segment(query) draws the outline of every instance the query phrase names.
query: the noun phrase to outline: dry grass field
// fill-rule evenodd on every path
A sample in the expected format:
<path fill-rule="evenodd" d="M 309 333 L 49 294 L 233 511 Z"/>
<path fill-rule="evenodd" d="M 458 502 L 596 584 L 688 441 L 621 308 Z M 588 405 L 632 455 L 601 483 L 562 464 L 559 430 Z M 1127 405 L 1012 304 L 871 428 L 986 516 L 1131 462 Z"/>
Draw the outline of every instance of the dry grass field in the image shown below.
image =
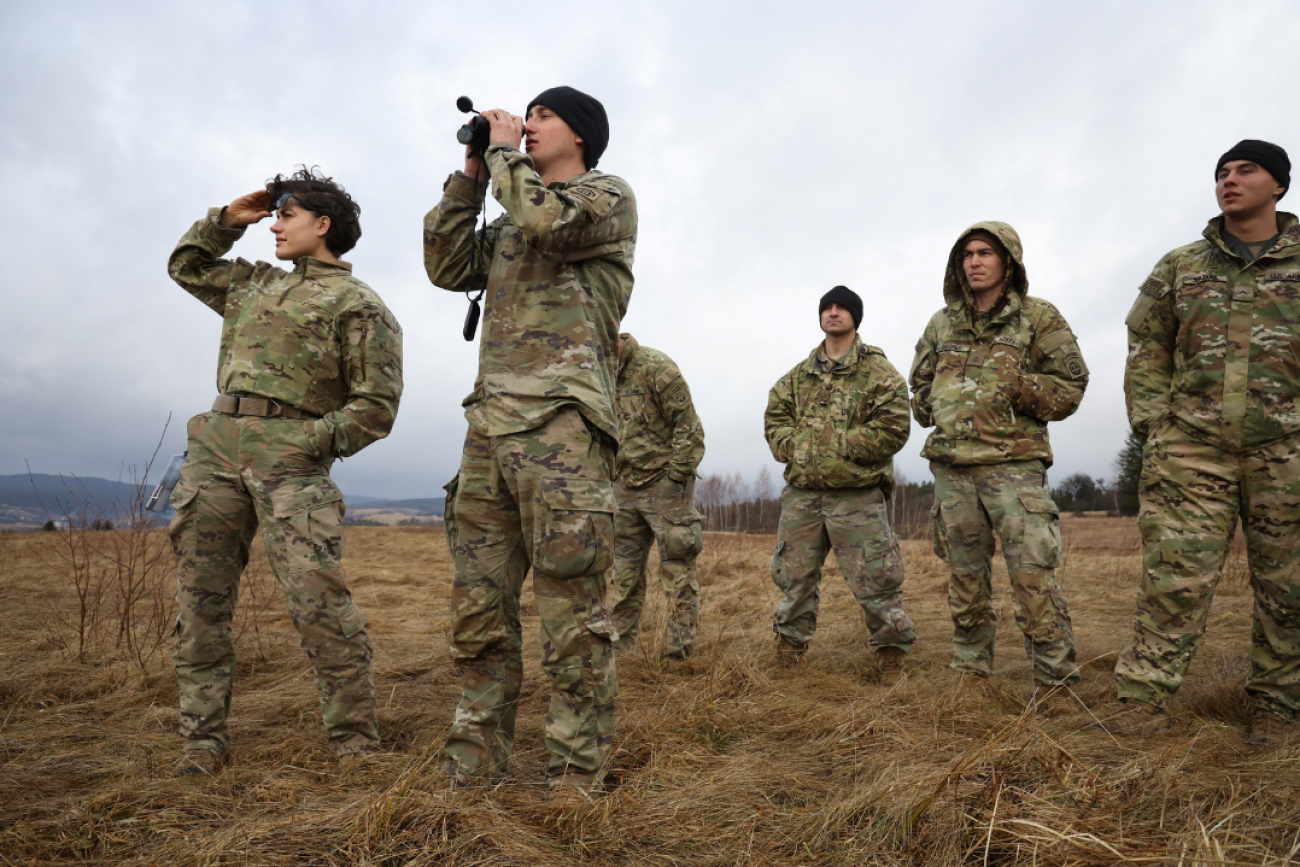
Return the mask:
<path fill-rule="evenodd" d="M 526 604 L 527 668 L 512 781 L 491 791 L 448 793 L 437 755 L 458 691 L 446 644 L 450 563 L 440 531 L 421 528 L 348 528 L 346 561 L 350 584 L 371 625 L 385 753 L 342 776 L 325 749 L 311 675 L 260 552 L 246 579 L 238 627 L 240 660 L 232 720 L 233 761 L 217 779 L 196 784 L 174 780 L 176 693 L 163 630 L 150 625 L 154 608 L 169 617 L 170 590 L 137 597 L 133 631 L 125 632 L 103 599 L 78 659 L 80 604 L 54 533 L 0 534 L 0 589 L 10 614 L 0 642 L 0 864 L 629 865 L 1288 864 L 1300 861 L 1300 746 L 1259 755 L 1243 743 L 1250 710 L 1240 685 L 1247 670 L 1251 607 L 1243 556 L 1235 551 L 1210 617 L 1208 637 L 1172 710 L 1177 724 L 1169 734 L 1124 741 L 1076 732 L 1088 714 L 1046 723 L 1023 711 L 1033 689 L 999 565 L 999 675 L 982 692 L 962 688 L 948 670 L 947 577 L 925 542 L 906 541 L 906 604 L 919 633 L 906 682 L 884 691 L 865 645 L 864 623 L 833 564 L 827 568 L 820 629 L 806 666 L 790 671 L 774 664 L 770 620 L 778 596 L 766 573 L 773 537 L 709 534 L 702 560 L 703 610 L 697 656 L 682 666 L 660 663 L 652 637 L 663 627 L 663 602 L 653 593 L 640 652 L 619 658 L 619 731 L 611 791 L 571 816 L 552 813 L 543 784 L 542 720 L 549 690 L 536 661 L 537 607 Z M 1076 693 L 1098 716 L 1114 712 L 1112 660 L 1127 638 L 1140 560 L 1132 520 L 1066 517 L 1067 558 L 1060 575 L 1071 602 L 1085 676 Z"/>

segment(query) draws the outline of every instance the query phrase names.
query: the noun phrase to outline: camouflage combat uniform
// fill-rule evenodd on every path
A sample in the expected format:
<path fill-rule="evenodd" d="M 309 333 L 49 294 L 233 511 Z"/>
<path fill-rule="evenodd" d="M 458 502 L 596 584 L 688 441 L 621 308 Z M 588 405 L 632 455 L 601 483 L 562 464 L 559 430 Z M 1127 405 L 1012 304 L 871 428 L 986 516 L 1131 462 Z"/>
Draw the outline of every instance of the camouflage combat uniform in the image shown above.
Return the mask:
<path fill-rule="evenodd" d="M 1069 326 L 1051 303 L 1029 296 L 1020 238 L 1008 224 L 987 221 L 967 228 L 952 249 L 943 285 L 946 306 L 931 318 L 919 343 L 911 374 L 913 415 L 922 427 L 935 427 L 922 450 L 935 475 L 935 504 L 931 514 L 935 552 L 952 567 L 948 599 L 954 623 L 952 669 L 992 675 L 996 616 L 992 603 L 992 558 L 1000 538 L 1010 577 L 1016 623 L 1022 631 L 1037 683 L 1073 683 L 1079 679 L 1068 604 L 1054 576 L 1062 554 L 1057 511 L 1047 486 L 1046 471 L 1053 461 L 1046 424 L 1069 417 L 1080 405 L 1089 375 Z M 993 311 L 977 316 L 961 262 L 971 232 L 982 229 L 997 236 L 1010 254 L 1008 291 Z"/>
<path fill-rule="evenodd" d="M 1300 518 L 1300 225 L 1294 215 L 1278 212 L 1280 235 L 1272 247 L 1250 262 L 1231 251 L 1222 235 L 1222 216 L 1209 221 L 1202 240 L 1168 253 L 1146 280 L 1127 319 L 1130 340 L 1125 386 L 1130 423 L 1148 438 L 1144 447 L 1139 524 L 1144 544 L 1144 575 L 1138 592 L 1134 641 L 1115 666 L 1120 696 L 1160 706 L 1175 693 L 1197 647 L 1239 516 L 1246 533 L 1250 578 L 1255 600 L 1250 675 L 1245 686 L 1257 707 L 1291 720 L 1300 699 L 1300 578 L 1297 574 Z"/>
<path fill-rule="evenodd" d="M 703 546 L 701 518 L 694 505 L 694 476 L 705 450 L 703 427 L 693 407 L 690 391 L 676 364 L 662 352 L 639 345 L 631 335 L 623 334 L 626 344 L 620 361 L 617 397 L 620 431 L 616 486 L 617 501 L 615 561 L 611 593 L 611 620 L 619 634 L 618 647 L 621 653 L 635 648 L 646 591 L 646 568 L 650 546 L 658 542 L 660 562 L 659 579 L 670 607 L 663 655 L 681 660 L 692 653 L 699 610 L 699 588 L 696 576 L 696 559 Z"/>
<path fill-rule="evenodd" d="M 770 392 L 764 433 L 775 459 L 787 465 L 777 543 L 771 565 L 772 580 L 785 596 L 775 612 L 774 630 L 793 647 L 804 648 L 815 635 L 820 598 L 821 569 L 829 549 L 833 549 L 846 582 L 864 612 L 873 650 L 893 647 L 908 653 L 914 639 L 913 624 L 902 607 L 903 562 L 898 539 L 887 522 L 886 500 L 893 492 L 892 456 L 906 443 L 910 430 L 905 382 L 880 349 L 856 340 L 840 361 L 828 358 L 823 344 L 777 382 Z"/>
<path fill-rule="evenodd" d="M 291 273 L 267 263 L 219 259 L 245 231 L 220 227 L 220 208 L 192 226 L 171 255 L 168 272 L 177 283 L 224 318 L 216 382 L 221 395 L 246 395 L 241 412 L 262 411 L 271 417 L 213 411 L 193 417 L 188 424 L 188 457 L 171 500 L 177 511 L 169 530 L 179 563 L 177 643 L 174 660 L 180 688 L 181 734 L 187 749 L 227 750 L 231 683 L 235 660 L 230 626 L 254 532 L 261 524 L 268 557 L 313 668 L 331 748 L 340 757 L 378 744 L 371 649 L 362 613 L 352 601 L 341 571 L 343 496 L 328 475 L 335 457 L 352 455 L 391 431 L 402 390 L 401 328 L 375 292 L 351 275 L 351 265 L 301 257 Z"/>
<path fill-rule="evenodd" d="M 542 629 L 541 665 L 554 682 L 544 738 L 551 757 L 547 773 L 552 784 L 598 784 L 614 737 L 614 701 L 618 691 L 611 642 L 616 637 L 604 607 L 605 573 L 613 561 L 615 502 L 613 480 L 617 423 L 614 405 L 619 325 L 631 295 L 637 207 L 630 187 L 620 178 L 593 170 L 545 187 L 526 153 L 498 143 L 486 155 L 495 197 L 507 211 L 482 232 L 479 250 L 487 279 L 478 379 L 464 403 L 469 426 L 459 473 L 447 489 L 446 533 L 457 571 L 452 592 L 452 653 L 462 677 L 463 691 L 445 748 L 448 772 L 457 785 L 491 781 L 505 773 L 512 743 L 523 667 L 518 597 L 531 566 Z M 457 171 L 447 181 L 441 201 L 425 218 L 425 266 L 432 283 L 453 292 L 472 290 L 475 220 L 483 205 L 471 178 Z"/>

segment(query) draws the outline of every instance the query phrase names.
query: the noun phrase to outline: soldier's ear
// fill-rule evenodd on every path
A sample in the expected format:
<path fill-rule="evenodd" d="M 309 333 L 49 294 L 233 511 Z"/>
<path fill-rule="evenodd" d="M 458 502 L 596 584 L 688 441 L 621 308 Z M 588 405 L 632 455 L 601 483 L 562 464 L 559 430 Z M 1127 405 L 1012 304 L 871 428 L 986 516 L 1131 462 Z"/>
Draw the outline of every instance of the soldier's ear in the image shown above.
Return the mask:
<path fill-rule="evenodd" d="M 324 237 L 328 232 L 331 225 L 331 218 L 326 215 L 320 215 L 318 218 L 316 228 L 316 235 L 319 237 Z"/>

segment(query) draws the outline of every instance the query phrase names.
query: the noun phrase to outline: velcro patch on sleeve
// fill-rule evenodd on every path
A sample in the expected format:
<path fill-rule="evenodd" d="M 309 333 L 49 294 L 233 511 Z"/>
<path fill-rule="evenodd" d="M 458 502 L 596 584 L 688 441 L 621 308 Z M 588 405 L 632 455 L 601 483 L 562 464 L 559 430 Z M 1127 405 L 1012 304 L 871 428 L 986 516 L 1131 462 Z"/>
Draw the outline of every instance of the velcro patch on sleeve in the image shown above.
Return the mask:
<path fill-rule="evenodd" d="M 1171 285 L 1153 276 L 1152 276 L 1139 286 L 1139 291 L 1145 295 L 1157 300 L 1161 299 L 1170 291 Z"/>
<path fill-rule="evenodd" d="M 591 184 L 582 184 L 566 188 L 564 192 L 570 195 L 590 213 L 593 218 L 602 219 L 610 213 L 621 195 L 617 190 Z"/>

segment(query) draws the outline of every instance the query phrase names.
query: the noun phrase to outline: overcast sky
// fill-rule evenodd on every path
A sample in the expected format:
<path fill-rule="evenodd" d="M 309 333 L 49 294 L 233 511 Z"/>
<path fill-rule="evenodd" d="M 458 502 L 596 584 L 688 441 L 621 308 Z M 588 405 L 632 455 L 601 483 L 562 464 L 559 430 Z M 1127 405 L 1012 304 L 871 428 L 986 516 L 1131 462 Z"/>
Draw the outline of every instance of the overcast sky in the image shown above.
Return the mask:
<path fill-rule="evenodd" d="M 756 473 L 771 462 L 761 431 L 768 388 L 818 343 L 817 299 L 842 282 L 864 296 L 863 340 L 879 345 L 905 376 L 923 326 L 939 306 L 946 253 L 965 226 L 988 218 L 1012 223 L 1023 239 L 1031 293 L 1054 302 L 1074 328 L 1093 377 L 1080 412 L 1051 428 L 1056 481 L 1073 472 L 1109 477 L 1125 435 L 1122 383 L 1126 315 L 1138 286 L 1165 251 L 1196 240 L 1216 208 L 1212 175 L 1217 156 L 1243 137 L 1269 139 L 1300 154 L 1299 116 L 1286 94 L 1299 69 L 1300 7 L 1290 2 L 722 3 L 226 3 L 5 3 L 0 6 L 0 187 L 8 204 L 0 216 L 5 324 L 0 360 L 0 474 L 33 471 L 116 477 L 123 465 L 144 464 L 171 413 L 164 454 L 184 449 L 184 421 L 211 406 L 221 320 L 167 278 L 166 257 L 194 219 L 305 161 L 337 177 L 361 203 L 364 236 L 348 259 L 404 326 L 406 389 L 393 435 L 334 468 L 347 493 L 399 497 L 436 496 L 457 469 L 465 426 L 460 403 L 474 381 L 478 348 L 460 338 L 465 298 L 431 287 L 422 268 L 421 222 L 460 160 L 456 96 L 519 113 L 541 89 L 567 83 L 601 98 L 611 118 L 610 144 L 599 168 L 626 178 L 640 203 L 635 287 L 624 329 L 678 361 L 707 430 L 703 473 Z M 912 481 L 930 478 L 920 452 L 926 432 L 915 425 L 896 465 Z M 251 228 L 231 256 L 274 261 L 269 222 Z"/>

